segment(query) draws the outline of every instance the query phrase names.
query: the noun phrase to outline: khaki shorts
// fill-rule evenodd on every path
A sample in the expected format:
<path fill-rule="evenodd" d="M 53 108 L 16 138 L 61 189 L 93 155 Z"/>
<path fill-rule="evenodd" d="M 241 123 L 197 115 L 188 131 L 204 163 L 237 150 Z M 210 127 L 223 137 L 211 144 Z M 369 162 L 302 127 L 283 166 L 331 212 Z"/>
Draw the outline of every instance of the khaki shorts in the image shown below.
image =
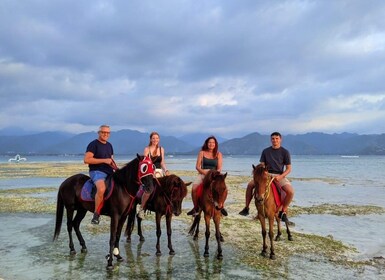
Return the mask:
<path fill-rule="evenodd" d="M 290 181 L 285 177 L 278 182 L 281 187 L 283 187 L 287 185 L 291 185 Z M 272 175 L 270 176 L 275 177 L 279 175 L 280 174 L 275 174 L 269 173 L 269 175 Z"/>

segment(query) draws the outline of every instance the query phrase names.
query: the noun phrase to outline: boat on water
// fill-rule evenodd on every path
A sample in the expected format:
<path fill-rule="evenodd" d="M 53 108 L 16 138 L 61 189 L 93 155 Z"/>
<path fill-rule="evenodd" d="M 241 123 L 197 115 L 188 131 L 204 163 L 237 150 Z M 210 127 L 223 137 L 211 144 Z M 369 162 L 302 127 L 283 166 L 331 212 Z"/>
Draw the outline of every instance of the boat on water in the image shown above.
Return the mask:
<path fill-rule="evenodd" d="M 357 155 L 341 155 L 342 158 L 359 158 L 359 156 Z"/>
<path fill-rule="evenodd" d="M 11 158 L 7 161 L 10 162 L 15 162 L 26 161 L 27 159 L 23 157 L 22 157 L 18 154 L 13 158 Z"/>

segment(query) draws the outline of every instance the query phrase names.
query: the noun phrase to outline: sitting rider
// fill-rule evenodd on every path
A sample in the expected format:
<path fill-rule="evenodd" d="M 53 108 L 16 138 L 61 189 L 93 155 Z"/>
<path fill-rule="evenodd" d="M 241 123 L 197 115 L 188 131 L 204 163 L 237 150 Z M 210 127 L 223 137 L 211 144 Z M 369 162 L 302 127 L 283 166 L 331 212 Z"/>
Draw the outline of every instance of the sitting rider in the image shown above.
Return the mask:
<path fill-rule="evenodd" d="M 157 178 L 162 177 L 166 175 L 169 175 L 169 171 L 167 170 L 164 158 L 164 149 L 159 145 L 160 137 L 157 132 L 152 132 L 150 135 L 150 140 L 149 144 L 145 148 L 143 154 L 149 157 L 155 166 L 155 175 Z M 148 200 L 152 192 L 145 192 L 142 194 L 141 205 L 138 214 L 139 218 L 143 219 L 145 216 L 145 207 Z"/>
<path fill-rule="evenodd" d="M 97 191 L 95 197 L 95 209 L 91 224 L 99 224 L 100 220 L 100 213 L 103 206 L 104 192 L 105 194 L 106 186 L 105 180 L 107 176 L 113 174 L 113 168 L 115 164 L 113 160 L 113 148 L 111 144 L 107 141 L 110 135 L 110 127 L 107 125 L 101 125 L 98 132 L 98 139 L 94 140 L 88 144 L 84 158 L 84 163 L 89 165 L 89 174 L 96 187 Z"/>
<path fill-rule="evenodd" d="M 199 213 L 198 198 L 197 190 L 199 185 L 202 184 L 203 179 L 206 174 L 211 170 L 216 170 L 221 172 L 222 166 L 222 153 L 218 151 L 218 144 L 217 139 L 213 136 L 209 136 L 205 141 L 198 155 L 196 163 L 196 169 L 199 173 L 197 178 L 192 186 L 192 192 L 191 192 L 194 208 L 187 213 L 187 215 L 191 215 L 195 216 Z M 227 216 L 227 211 L 222 207 L 221 211 L 223 215 Z"/>
<path fill-rule="evenodd" d="M 286 213 L 290 203 L 292 201 L 294 194 L 294 190 L 290 182 L 286 177 L 291 171 L 291 157 L 289 151 L 281 146 L 281 142 L 282 138 L 280 132 L 273 132 L 271 135 L 271 140 L 272 146 L 269 147 L 263 150 L 260 158 L 260 162 L 265 164 L 268 168 L 269 174 L 273 176 L 275 182 L 279 184 L 286 193 L 285 199 L 283 203 L 282 209 L 279 213 L 279 218 L 284 222 L 288 221 Z M 248 183 L 246 194 L 246 207 L 238 214 L 246 216 L 249 214 L 249 206 L 252 199 L 253 190 L 255 188 L 253 180 Z"/>

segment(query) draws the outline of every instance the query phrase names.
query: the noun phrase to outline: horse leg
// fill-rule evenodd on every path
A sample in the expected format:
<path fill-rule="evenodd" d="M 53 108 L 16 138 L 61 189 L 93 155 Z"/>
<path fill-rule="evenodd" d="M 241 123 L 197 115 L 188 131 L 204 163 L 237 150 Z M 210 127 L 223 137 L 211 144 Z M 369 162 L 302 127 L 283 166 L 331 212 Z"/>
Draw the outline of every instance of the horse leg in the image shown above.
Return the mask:
<path fill-rule="evenodd" d="M 85 209 L 78 209 L 74 219 L 73 222 L 73 228 L 76 234 L 80 244 L 82 248 L 81 251 L 83 253 L 87 253 L 87 248 L 84 240 L 80 231 L 80 224 L 87 212 L 87 210 Z"/>
<path fill-rule="evenodd" d="M 274 217 L 269 216 L 271 217 L 267 218 L 269 219 L 269 230 L 270 248 L 270 259 L 275 260 L 274 245 L 274 234 L 273 230 L 274 226 Z"/>
<path fill-rule="evenodd" d="M 123 216 L 119 219 L 119 221 L 117 229 L 116 238 L 114 247 L 113 254 L 116 258 L 118 262 L 122 262 L 123 261 L 123 257 L 120 254 L 119 245 L 121 234 L 122 229 L 126 218 L 127 217 Z"/>
<path fill-rule="evenodd" d="M 136 217 L 137 215 L 137 220 L 138 232 L 137 232 L 139 236 L 139 240 L 142 242 L 146 240 L 145 239 L 142 232 L 142 228 L 141 226 L 142 220 L 137 214 Z"/>
<path fill-rule="evenodd" d="M 200 214 L 196 216 L 194 220 L 195 221 L 196 219 L 196 224 L 195 233 L 193 239 L 194 240 L 198 240 L 199 236 L 199 226 L 201 218 L 201 214 Z"/>
<path fill-rule="evenodd" d="M 287 220 L 285 223 L 286 227 L 286 231 L 288 235 L 288 239 L 289 241 L 293 241 L 293 240 L 289 227 Z"/>
<path fill-rule="evenodd" d="M 112 265 L 113 259 L 113 252 L 115 244 L 117 232 L 118 223 L 118 219 L 116 215 L 115 213 L 115 215 L 111 215 L 110 233 L 110 237 L 109 246 L 110 246 L 109 253 L 106 257 L 107 261 L 107 267 L 105 267 L 109 270 L 112 270 L 113 268 L 113 263 Z"/>
<path fill-rule="evenodd" d="M 214 218 L 215 230 L 217 245 L 217 259 L 219 260 L 223 259 L 221 244 L 221 238 L 223 238 L 220 231 L 220 222 L 221 216 L 220 218 L 221 213 L 215 213 Z"/>
<path fill-rule="evenodd" d="M 161 256 L 162 254 L 160 248 L 160 244 L 161 228 L 160 221 L 161 223 L 161 214 L 157 212 L 156 213 L 156 234 L 157 238 L 156 249 L 156 254 L 157 256 Z"/>
<path fill-rule="evenodd" d="M 75 250 L 72 236 L 73 222 L 73 218 L 74 210 L 70 207 L 66 209 L 67 217 L 67 230 L 69 237 L 69 243 L 70 253 L 71 255 L 75 255 L 76 254 L 76 250 Z"/>
<path fill-rule="evenodd" d="M 281 231 L 281 227 L 280 218 L 279 220 L 277 213 L 275 216 L 275 219 L 277 223 L 277 234 L 274 240 L 276 241 L 280 241 L 281 239 L 282 232 Z"/>
<path fill-rule="evenodd" d="M 167 233 L 168 241 L 169 255 L 175 255 L 175 252 L 172 245 L 172 237 L 171 239 L 172 233 L 171 223 L 172 219 L 172 214 L 166 214 L 166 223 Z"/>
<path fill-rule="evenodd" d="M 266 257 L 267 256 L 267 252 L 266 235 L 266 226 L 265 217 L 259 214 L 258 213 L 258 218 L 260 222 L 261 226 L 261 231 L 263 242 L 263 247 L 261 253 L 262 256 Z"/>
<path fill-rule="evenodd" d="M 127 218 L 127 224 L 125 233 L 127 237 L 126 240 L 127 243 L 129 243 L 131 242 L 131 238 L 132 232 L 134 228 L 135 222 L 136 210 L 132 209 L 134 210 L 131 210 Z"/>
<path fill-rule="evenodd" d="M 210 215 L 205 213 L 204 217 L 205 219 L 205 223 L 206 227 L 205 234 L 206 239 L 204 253 L 204 257 L 209 257 L 209 246 L 210 228 L 210 219 L 211 219 Z"/>

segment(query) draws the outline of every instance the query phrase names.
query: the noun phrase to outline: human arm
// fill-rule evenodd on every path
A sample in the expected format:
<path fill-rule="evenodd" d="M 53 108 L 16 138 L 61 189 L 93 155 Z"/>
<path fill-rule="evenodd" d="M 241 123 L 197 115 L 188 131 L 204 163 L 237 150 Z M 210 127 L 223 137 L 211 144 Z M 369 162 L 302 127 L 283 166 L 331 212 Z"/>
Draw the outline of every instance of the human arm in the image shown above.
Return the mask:
<path fill-rule="evenodd" d="M 287 165 L 285 165 L 285 169 L 283 173 L 275 177 L 275 180 L 278 181 L 279 181 L 286 177 L 291 171 L 291 165 L 289 164 Z"/>
<path fill-rule="evenodd" d="M 217 159 L 218 157 L 217 171 L 221 172 L 222 170 L 222 157 L 223 159 L 222 154 L 221 152 L 218 152 Z"/>
<path fill-rule="evenodd" d="M 203 151 L 200 151 L 198 154 L 196 164 L 196 170 L 197 170 L 199 174 L 205 175 L 207 172 L 208 171 L 201 168 L 202 166 L 203 155 Z"/>
<path fill-rule="evenodd" d="M 143 154 L 145 156 L 149 156 L 150 152 L 149 148 L 147 145 L 144 149 Z"/>
<path fill-rule="evenodd" d="M 162 157 L 161 163 L 161 167 L 165 174 L 165 175 L 169 175 L 170 174 L 168 170 L 167 169 L 165 162 L 164 149 L 164 148 L 162 149 L 161 147 L 161 159 Z"/>
<path fill-rule="evenodd" d="M 89 151 L 85 153 L 84 158 L 84 163 L 87 164 L 101 164 L 106 163 L 104 164 L 112 165 L 113 163 L 113 156 L 110 157 L 112 158 L 102 158 L 104 159 L 95 158 L 93 153 Z"/>

